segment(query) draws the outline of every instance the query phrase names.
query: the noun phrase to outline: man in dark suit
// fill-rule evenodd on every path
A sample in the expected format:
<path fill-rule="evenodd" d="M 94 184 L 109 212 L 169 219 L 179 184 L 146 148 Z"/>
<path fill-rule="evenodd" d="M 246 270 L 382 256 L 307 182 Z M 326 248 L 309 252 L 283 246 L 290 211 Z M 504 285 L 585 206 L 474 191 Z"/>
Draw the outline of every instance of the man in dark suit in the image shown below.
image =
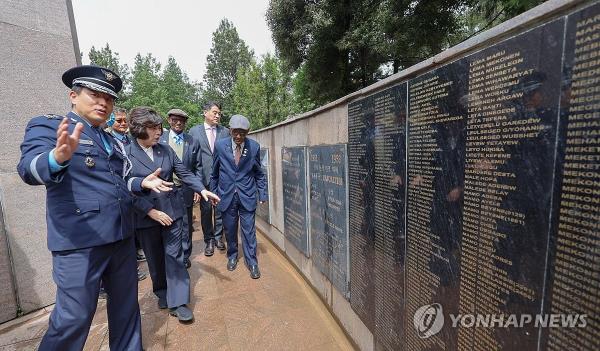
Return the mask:
<path fill-rule="evenodd" d="M 194 138 L 200 142 L 203 168 L 202 172 L 204 184 L 207 189 L 213 191 L 214 189 L 210 188 L 210 179 L 212 171 L 213 153 L 214 146 L 217 140 L 229 137 L 229 130 L 225 127 L 219 124 L 221 116 L 221 108 L 220 104 L 214 101 L 210 101 L 203 107 L 205 120 L 203 124 L 192 127 L 189 132 Z M 205 244 L 205 256 L 213 256 L 215 246 L 220 250 L 225 250 L 225 246 L 222 240 L 223 227 L 222 222 L 221 213 L 208 202 L 201 200 L 200 204 L 201 214 L 201 224 L 203 232 Z"/>
<path fill-rule="evenodd" d="M 66 71 L 61 78 L 70 89 L 69 96 L 72 108 L 66 117 L 47 115 L 33 118 L 27 126 L 21 149 L 21 158 L 17 168 L 22 179 L 29 185 L 45 185 L 47 192 L 47 245 L 52 254 L 53 277 L 57 286 L 56 303 L 49 320 L 49 327 L 39 346 L 39 350 L 82 350 L 96 309 L 101 279 L 108 295 L 107 307 L 109 330 L 109 347 L 114 350 L 142 350 L 135 252 L 133 240 L 132 192 L 143 194 L 142 188 L 168 192 L 172 184 L 159 179 L 155 170 L 144 177 L 130 177 L 131 164 L 121 144 L 101 128 L 112 112 L 117 93 L 122 88 L 122 81 L 113 71 L 95 66 L 79 66 Z"/>
<path fill-rule="evenodd" d="M 180 109 L 172 109 L 167 112 L 170 130 L 162 134 L 159 142 L 172 148 L 183 164 L 190 172 L 202 179 L 202 162 L 200 148 L 200 143 L 190 135 L 184 131 L 188 117 L 187 113 Z M 193 204 L 198 202 L 202 197 L 174 175 L 173 178 L 175 187 L 181 187 L 183 198 L 184 213 L 182 225 L 183 225 L 183 238 L 182 243 L 184 258 L 184 262 L 187 269 L 191 266 L 190 257 L 192 250 L 193 220 Z"/>
<path fill-rule="evenodd" d="M 245 262 L 253 279 L 258 279 L 260 275 L 256 254 L 257 244 L 255 226 L 255 212 L 257 204 L 257 190 L 260 203 L 267 201 L 266 180 L 260 162 L 260 146 L 256 141 L 246 138 L 250 127 L 248 119 L 241 115 L 233 115 L 230 121 L 231 137 L 217 141 L 215 145 L 213 168 L 210 185 L 221 199 L 217 207 L 222 213 L 227 241 L 227 254 L 228 258 L 227 269 L 231 271 L 236 268 L 238 259 L 238 221 L 241 225 L 241 233 Z"/>

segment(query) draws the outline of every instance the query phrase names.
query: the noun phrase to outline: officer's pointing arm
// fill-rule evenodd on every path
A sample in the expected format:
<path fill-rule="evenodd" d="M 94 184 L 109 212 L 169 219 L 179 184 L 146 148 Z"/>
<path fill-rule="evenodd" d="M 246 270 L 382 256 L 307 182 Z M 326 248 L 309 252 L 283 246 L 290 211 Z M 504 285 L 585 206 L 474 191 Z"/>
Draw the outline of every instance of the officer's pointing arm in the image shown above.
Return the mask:
<path fill-rule="evenodd" d="M 19 174 L 26 183 L 32 185 L 43 185 L 61 182 L 65 171 L 68 165 L 68 159 L 61 157 L 56 158 L 54 151 L 60 147 L 62 147 L 60 155 L 64 156 L 66 151 L 71 148 L 73 139 L 76 149 L 80 133 L 83 127 L 80 123 L 75 128 L 73 135 L 68 135 L 68 128 L 69 124 L 68 119 L 64 119 L 58 124 L 59 117 L 54 115 L 47 115 L 34 118 L 29 122 L 25 131 L 24 140 L 20 147 L 21 151 L 21 158 L 17 168 Z M 57 136 L 66 134 L 67 135 L 62 137 L 62 142 L 59 142 Z M 70 153 L 69 160 L 72 155 L 73 149 Z M 63 146 L 66 142 L 67 146 Z"/>

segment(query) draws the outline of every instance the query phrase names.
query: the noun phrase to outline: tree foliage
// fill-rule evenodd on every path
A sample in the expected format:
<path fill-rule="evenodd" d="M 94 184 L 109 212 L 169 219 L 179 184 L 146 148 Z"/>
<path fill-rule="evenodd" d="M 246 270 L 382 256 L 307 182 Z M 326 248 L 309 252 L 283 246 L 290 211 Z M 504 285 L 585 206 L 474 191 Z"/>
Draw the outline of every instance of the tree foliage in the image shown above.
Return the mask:
<path fill-rule="evenodd" d="M 239 72 L 236 82 L 232 90 L 232 110 L 249 118 L 253 130 L 259 129 L 281 121 L 290 115 L 302 111 L 294 98 L 292 80 L 281 60 L 271 54 L 263 55 L 261 62 L 253 63 Z"/>
<path fill-rule="evenodd" d="M 161 64 L 150 54 L 143 56 L 138 53 L 135 58 L 130 85 L 131 83 L 131 89 L 130 94 L 124 106 L 129 109 L 138 106 L 147 106 L 154 107 L 158 99 L 158 94 L 160 79 Z"/>
<path fill-rule="evenodd" d="M 328 0 L 315 1 L 308 0 L 271 0 L 267 12 L 267 22 L 272 32 L 277 51 L 292 71 L 302 69 L 303 89 L 309 100 L 319 104 L 323 104 L 371 84 L 384 77 L 428 58 L 472 35 L 481 28 L 486 28 L 518 14 L 544 1 L 542 0 Z"/>
<path fill-rule="evenodd" d="M 232 112 L 232 106 L 231 92 L 238 76 L 238 72 L 242 69 L 249 67 L 253 61 L 254 53 L 239 36 L 235 27 L 229 20 L 223 19 L 214 33 L 212 37 L 212 45 L 210 53 L 207 57 L 206 72 L 204 76 L 204 101 L 215 100 L 222 103 L 225 120 Z"/>

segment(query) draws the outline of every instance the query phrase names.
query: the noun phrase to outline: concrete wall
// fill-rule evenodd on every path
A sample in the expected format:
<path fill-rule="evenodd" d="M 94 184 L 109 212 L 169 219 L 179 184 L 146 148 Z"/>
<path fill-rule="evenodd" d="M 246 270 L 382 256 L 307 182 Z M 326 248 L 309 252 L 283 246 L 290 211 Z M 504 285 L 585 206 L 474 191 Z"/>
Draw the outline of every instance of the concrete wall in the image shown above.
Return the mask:
<path fill-rule="evenodd" d="M 0 0 L 0 99 L 0 187 L 1 220 L 0 233 L 0 322 L 15 318 L 18 312 L 26 313 L 54 303 L 55 291 L 51 270 L 51 256 L 46 246 L 45 187 L 31 187 L 22 182 L 15 170 L 20 156 L 19 146 L 23 138 L 25 127 L 29 119 L 37 115 L 49 113 L 64 114 L 70 109 L 67 97 L 68 89 L 61 83 L 61 76 L 64 71 L 80 62 L 79 52 L 70 0 Z"/>
<path fill-rule="evenodd" d="M 319 294 L 352 339 L 361 350 L 376 350 L 381 348 L 374 339 L 372 334 L 350 307 L 350 303 L 336 290 L 328 280 L 313 264 L 311 259 L 306 257 L 289 242 L 285 238 L 284 232 L 282 175 L 281 162 L 281 148 L 291 146 L 348 143 L 348 104 L 354 100 L 373 94 L 388 87 L 410 79 L 425 72 L 494 44 L 537 25 L 569 12 L 578 7 L 588 5 L 591 1 L 571 0 L 551 0 L 511 20 L 506 22 L 420 63 L 386 79 L 317 109 L 292 118 L 273 126 L 252 133 L 251 137 L 270 150 L 270 163 L 272 186 L 271 225 L 257 218 L 257 228 L 262 232 L 281 249 Z"/>

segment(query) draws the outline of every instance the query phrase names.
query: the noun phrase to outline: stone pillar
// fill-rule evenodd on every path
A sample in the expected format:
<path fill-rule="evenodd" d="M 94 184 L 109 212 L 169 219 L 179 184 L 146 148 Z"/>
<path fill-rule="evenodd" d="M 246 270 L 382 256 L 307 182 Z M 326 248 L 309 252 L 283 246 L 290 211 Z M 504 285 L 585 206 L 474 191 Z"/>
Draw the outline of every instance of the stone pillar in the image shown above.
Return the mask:
<path fill-rule="evenodd" d="M 55 287 L 52 280 L 51 257 L 46 245 L 45 190 L 43 186 L 29 186 L 22 182 L 15 169 L 20 155 L 19 146 L 22 141 L 26 124 L 34 116 L 48 113 L 65 114 L 70 108 L 67 97 L 68 89 L 62 84 L 61 77 L 64 70 L 81 63 L 71 2 L 66 0 L 0 0 L 0 85 L 0 165 L 0 197 L 2 217 L 0 232 L 0 287 L 0 322 L 15 318 L 18 312 L 26 313 L 54 303 Z"/>

